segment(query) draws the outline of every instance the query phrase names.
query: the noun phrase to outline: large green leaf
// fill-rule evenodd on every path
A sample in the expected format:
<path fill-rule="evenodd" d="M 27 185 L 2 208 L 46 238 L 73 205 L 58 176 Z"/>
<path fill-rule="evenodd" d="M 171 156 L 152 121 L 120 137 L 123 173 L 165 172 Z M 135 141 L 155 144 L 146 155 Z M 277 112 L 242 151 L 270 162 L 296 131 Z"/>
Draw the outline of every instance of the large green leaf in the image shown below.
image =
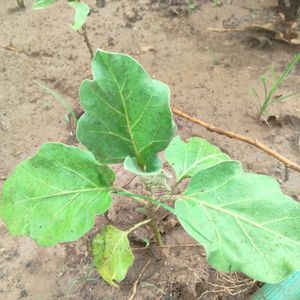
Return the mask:
<path fill-rule="evenodd" d="M 195 137 L 190 138 L 186 144 L 181 140 L 179 136 L 176 136 L 171 142 L 165 152 L 166 159 L 170 165 L 174 168 L 176 175 L 177 182 L 186 177 L 190 177 L 200 171 L 213 166 L 222 162 L 230 160 L 229 156 L 220 151 L 220 149 L 201 138 Z"/>
<path fill-rule="evenodd" d="M 93 74 L 94 80 L 84 80 L 80 88 L 81 103 L 86 111 L 78 122 L 77 133 L 79 141 L 87 147 L 96 157 L 100 161 L 104 163 L 114 163 L 123 162 L 126 157 L 136 158 L 139 168 L 144 171 L 149 172 L 155 171 L 158 165 L 156 155 L 160 151 L 167 147 L 174 133 L 174 125 L 169 104 L 169 89 L 167 85 L 152 79 L 136 60 L 124 54 L 112 53 L 98 50 L 96 53 L 92 63 Z"/>
<path fill-rule="evenodd" d="M 126 231 L 122 231 L 111 225 L 104 227 L 104 231 L 97 235 L 93 241 L 92 246 L 92 250 L 94 258 L 95 265 L 99 274 L 105 281 L 114 286 L 117 286 L 116 282 L 122 281 L 125 277 L 131 265 L 133 264 L 134 258 L 132 251 L 130 247 L 128 237 L 127 238 L 128 232 Z"/>
<path fill-rule="evenodd" d="M 89 9 L 88 5 L 82 2 L 69 2 L 69 5 L 75 9 L 75 14 L 74 21 L 72 27 L 73 30 L 77 31 L 85 24 L 87 17 L 89 13 Z"/>
<path fill-rule="evenodd" d="M 33 4 L 33 9 L 36 10 L 47 8 L 47 7 L 52 4 L 57 0 L 36 0 Z"/>
<path fill-rule="evenodd" d="M 175 210 L 180 222 L 188 233 L 196 240 L 205 247 L 209 263 L 215 268 L 226 272 L 233 271 L 240 271 L 251 277 L 263 282 L 274 283 L 281 281 L 291 272 L 300 270 L 300 205 L 291 198 L 282 194 L 278 183 L 273 178 L 256 174 L 244 173 L 239 162 L 228 161 L 202 171 L 193 176 L 185 192 L 176 203 Z"/>
<path fill-rule="evenodd" d="M 92 154 L 75 147 L 68 146 L 58 143 L 50 143 L 42 146 L 38 153 L 30 159 L 19 164 L 14 173 L 7 181 L 4 186 L 0 202 L 0 214 L 12 235 L 30 235 L 39 245 L 48 246 L 63 242 L 73 241 L 78 239 L 93 227 L 95 215 L 103 213 L 110 207 L 112 199 L 109 190 L 114 180 L 114 174 L 110 168 L 100 165 L 95 159 Z"/>

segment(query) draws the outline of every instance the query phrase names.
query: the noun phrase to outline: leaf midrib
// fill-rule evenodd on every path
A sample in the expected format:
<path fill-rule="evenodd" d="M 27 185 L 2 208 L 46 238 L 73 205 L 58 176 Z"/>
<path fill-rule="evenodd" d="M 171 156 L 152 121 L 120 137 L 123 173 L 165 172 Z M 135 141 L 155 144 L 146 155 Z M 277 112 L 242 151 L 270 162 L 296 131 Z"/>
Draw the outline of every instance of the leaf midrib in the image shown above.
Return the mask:
<path fill-rule="evenodd" d="M 203 158 L 199 160 L 199 156 L 201 155 L 201 152 L 198 152 L 197 156 L 194 163 L 188 167 L 187 167 L 185 163 L 184 169 L 181 176 L 177 179 L 180 180 L 181 180 L 186 176 L 187 176 L 190 171 L 194 168 L 195 168 L 201 163 L 202 163 L 207 160 L 221 156 L 226 156 L 226 154 L 222 153 L 218 153 L 212 154 Z M 217 163 L 209 167 L 213 167 L 220 163 L 220 162 Z M 188 153 L 186 153 L 186 160 L 188 156 Z"/>
<path fill-rule="evenodd" d="M 105 60 L 104 60 L 101 55 L 102 60 L 106 66 L 114 80 L 118 89 L 121 100 L 123 106 L 125 117 L 129 135 L 130 135 L 130 137 L 137 161 L 140 167 L 143 165 L 138 154 L 137 146 L 136 146 L 133 135 L 128 114 L 127 108 L 125 103 L 125 99 L 124 99 L 122 90 L 117 79 L 112 71 L 110 67 Z"/>
<path fill-rule="evenodd" d="M 20 204 L 26 202 L 34 201 L 37 200 L 41 200 L 53 197 L 58 197 L 63 196 L 70 195 L 78 193 L 79 195 L 86 192 L 90 192 L 95 191 L 99 192 L 101 191 L 108 190 L 108 188 L 106 187 L 99 187 L 95 188 L 92 188 L 75 190 L 71 191 L 64 192 L 51 194 L 42 196 L 34 197 L 30 198 L 25 195 L 22 195 L 22 197 L 26 197 L 27 199 L 23 201 L 14 202 L 14 205 Z"/>
<path fill-rule="evenodd" d="M 231 216 L 242 221 L 260 229 L 261 230 L 268 232 L 274 235 L 291 241 L 295 243 L 300 245 L 300 241 L 294 240 L 292 238 L 285 236 L 270 229 L 266 227 L 260 226 L 265 223 L 259 224 L 254 222 L 246 218 L 236 214 L 232 212 L 222 208 L 220 206 L 216 206 L 200 200 L 196 198 L 185 196 L 187 195 L 183 195 L 182 194 L 181 199 L 186 199 L 194 202 L 199 203 L 203 206 L 215 210 L 219 212 L 223 212 L 223 213 Z"/>

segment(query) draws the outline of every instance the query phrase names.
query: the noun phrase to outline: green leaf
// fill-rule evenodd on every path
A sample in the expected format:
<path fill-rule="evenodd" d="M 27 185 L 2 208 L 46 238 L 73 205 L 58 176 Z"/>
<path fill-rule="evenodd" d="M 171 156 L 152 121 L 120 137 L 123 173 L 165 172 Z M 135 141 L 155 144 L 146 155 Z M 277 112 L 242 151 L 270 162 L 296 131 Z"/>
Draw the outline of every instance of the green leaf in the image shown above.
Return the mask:
<path fill-rule="evenodd" d="M 58 143 L 50 143 L 42 146 L 36 155 L 18 165 L 16 169 L 4 185 L 2 197 L 0 201 L 0 216 L 6 224 L 11 234 L 16 235 L 28 235 L 39 244 L 45 246 L 55 245 L 61 242 L 68 242 L 77 240 L 93 227 L 95 215 L 104 213 L 110 207 L 112 199 L 109 191 L 114 181 L 114 172 L 106 166 L 100 165 L 95 159 L 92 154 L 75 147 L 68 146 Z"/>
<path fill-rule="evenodd" d="M 33 4 L 33 9 L 36 10 L 47 8 L 47 7 L 52 4 L 57 0 L 36 0 Z"/>
<path fill-rule="evenodd" d="M 116 287 L 119 286 L 115 283 L 122 281 L 125 277 L 134 260 L 133 254 L 129 244 L 128 236 L 128 231 L 122 231 L 113 226 L 110 225 L 105 227 L 103 231 L 94 238 L 92 245 L 92 250 L 94 258 L 94 262 L 98 272 L 103 279 L 111 285 Z"/>
<path fill-rule="evenodd" d="M 220 149 L 201 138 L 195 137 L 190 138 L 186 144 L 181 140 L 179 136 L 176 136 L 172 141 L 166 150 L 165 155 L 166 159 L 170 165 L 174 168 L 176 175 L 177 182 L 187 177 L 190 177 L 202 170 L 209 168 L 222 162 L 230 160 L 230 157 L 222 152 Z"/>
<path fill-rule="evenodd" d="M 93 74 L 94 80 L 84 80 L 80 88 L 81 104 L 87 112 L 79 119 L 77 130 L 78 139 L 83 144 L 93 153 L 98 160 L 104 163 L 116 163 L 123 162 L 126 157 L 136 158 L 139 168 L 146 172 L 153 172 L 157 163 L 157 158 L 156 154 L 166 148 L 174 134 L 174 125 L 169 103 L 169 89 L 167 85 L 152 79 L 136 60 L 124 54 L 112 53 L 98 50 L 96 53 L 92 63 Z"/>
<path fill-rule="evenodd" d="M 226 272 L 235 271 L 242 272 L 257 280 L 269 283 L 279 282 L 292 272 L 300 269 L 300 204 L 282 193 L 279 185 L 273 178 L 256 174 L 244 173 L 239 162 L 228 161 L 202 171 L 193 176 L 184 194 L 176 201 L 175 212 L 184 228 L 192 237 L 205 247 L 209 263 L 215 268 Z"/>
<path fill-rule="evenodd" d="M 142 171 L 138 165 L 137 160 L 138 159 L 134 158 L 127 157 L 124 162 L 124 169 L 130 171 L 130 172 L 143 177 L 147 176 L 154 176 L 160 174 L 162 171 L 162 165 L 161 160 L 157 157 L 155 157 L 155 159 L 153 162 L 153 166 L 151 166 L 155 169 L 153 171 L 149 170 L 148 171 L 150 172 L 145 172 L 143 169 Z"/>
<path fill-rule="evenodd" d="M 74 22 L 72 26 L 71 26 L 73 30 L 77 31 L 85 24 L 87 17 L 89 13 L 89 9 L 88 5 L 82 2 L 69 2 L 69 5 L 75 9 L 75 13 Z"/>

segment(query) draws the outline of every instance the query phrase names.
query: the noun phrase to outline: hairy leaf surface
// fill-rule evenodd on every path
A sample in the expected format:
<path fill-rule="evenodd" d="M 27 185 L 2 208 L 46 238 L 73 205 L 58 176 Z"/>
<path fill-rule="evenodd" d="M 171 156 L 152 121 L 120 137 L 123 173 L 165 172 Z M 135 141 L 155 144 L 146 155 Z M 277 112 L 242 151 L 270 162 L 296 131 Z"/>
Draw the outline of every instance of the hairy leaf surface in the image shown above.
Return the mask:
<path fill-rule="evenodd" d="M 74 21 L 72 27 L 73 30 L 77 31 L 85 24 L 87 17 L 89 13 L 89 8 L 87 4 L 82 2 L 69 2 L 69 5 L 75 9 L 75 14 Z"/>
<path fill-rule="evenodd" d="M 251 277 L 264 282 L 273 283 L 281 281 L 291 272 L 300 270 L 300 205 L 291 198 L 282 194 L 278 183 L 273 178 L 256 174 L 244 173 L 239 162 L 228 161 L 202 171 L 193 176 L 185 192 L 176 203 L 175 210 L 180 222 L 188 233 L 196 240 L 205 247 L 209 263 L 215 268 L 226 272 L 233 271 L 242 272 Z"/>
<path fill-rule="evenodd" d="M 68 146 L 58 143 L 50 143 L 42 146 L 37 154 L 31 158 L 19 164 L 14 172 L 4 185 L 3 192 L 0 202 L 0 216 L 6 224 L 11 234 L 16 235 L 28 235 L 39 244 L 45 246 L 55 245 L 61 242 L 73 241 L 78 239 L 93 227 L 95 215 L 103 213 L 110 207 L 112 199 L 109 190 L 114 180 L 114 172 L 109 168 L 98 163 L 91 153 L 75 147 Z"/>
<path fill-rule="evenodd" d="M 136 60 L 124 54 L 112 53 L 98 50 L 96 53 L 92 63 L 93 74 L 94 80 L 84 80 L 80 88 L 81 103 L 86 111 L 78 122 L 77 133 L 79 141 L 87 147 L 96 157 L 100 161 L 104 163 L 114 163 L 123 162 L 126 157 L 136 158 L 138 165 L 142 171 L 151 172 L 157 170 L 157 153 L 166 148 L 173 136 L 174 128 L 169 102 L 169 87 L 163 83 L 152 79 Z"/>
<path fill-rule="evenodd" d="M 93 241 L 92 248 L 94 259 L 95 264 L 98 272 L 103 279 L 110 284 L 114 286 L 117 286 L 116 282 L 122 281 L 125 277 L 131 265 L 133 264 L 134 258 L 132 251 L 130 247 L 128 237 L 127 238 L 128 232 L 119 230 L 119 229 L 111 225 L 104 227 L 104 231 L 97 235 Z"/>
<path fill-rule="evenodd" d="M 209 143 L 204 139 L 196 137 L 189 138 L 187 143 L 182 141 L 178 135 L 171 142 L 165 152 L 166 159 L 170 165 L 174 168 L 176 175 L 177 182 L 186 177 L 190 177 L 200 171 L 218 164 L 222 162 L 230 160 L 229 156 L 223 153 L 220 149 L 213 145 Z"/>

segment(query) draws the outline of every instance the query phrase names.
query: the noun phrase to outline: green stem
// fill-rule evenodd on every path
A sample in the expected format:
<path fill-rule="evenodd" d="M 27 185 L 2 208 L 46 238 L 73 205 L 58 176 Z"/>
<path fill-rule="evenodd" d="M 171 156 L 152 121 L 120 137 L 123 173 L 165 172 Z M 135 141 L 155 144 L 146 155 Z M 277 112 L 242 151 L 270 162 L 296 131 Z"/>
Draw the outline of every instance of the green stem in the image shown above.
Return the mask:
<path fill-rule="evenodd" d="M 171 193 L 175 193 L 174 192 L 182 181 L 182 179 L 179 180 L 179 181 L 175 183 L 173 187 L 171 189 Z"/>
<path fill-rule="evenodd" d="M 76 116 L 76 114 L 71 104 L 57 92 L 49 88 L 45 85 L 39 81 L 35 80 L 32 81 L 43 89 L 49 94 L 51 95 L 59 101 L 67 110 L 72 117 L 73 117 L 75 125 L 77 125 L 78 120 Z"/>
<path fill-rule="evenodd" d="M 21 9 L 24 9 L 25 7 L 24 0 L 17 0 L 18 7 Z"/>
<path fill-rule="evenodd" d="M 133 198 L 133 199 L 137 198 L 149 201 L 154 204 L 159 206 L 169 211 L 174 214 L 175 214 L 175 209 L 164 203 L 149 196 L 137 194 L 130 192 L 124 189 L 114 189 L 116 190 L 112 191 L 114 194 L 127 196 Z M 142 204 L 145 204 L 145 201 L 143 201 Z"/>
<path fill-rule="evenodd" d="M 82 27 L 82 35 L 89 51 L 91 58 L 92 59 L 94 58 L 94 54 L 92 46 L 88 37 L 86 26 L 86 25 L 85 23 Z"/>
<path fill-rule="evenodd" d="M 112 192 L 119 195 L 122 195 L 127 196 L 137 201 L 137 198 L 143 199 L 138 201 L 140 203 L 145 207 L 147 216 L 148 216 L 151 229 L 152 229 L 157 246 L 161 246 L 162 245 L 161 236 L 155 217 L 155 212 L 151 206 L 151 205 L 148 204 L 154 204 L 164 208 L 165 209 L 175 214 L 175 210 L 171 207 L 166 204 L 159 201 L 149 196 L 141 195 L 133 193 L 130 192 L 124 189 L 116 189 L 116 190 Z M 147 199 L 148 203 L 145 201 Z"/>
<path fill-rule="evenodd" d="M 145 220 L 144 220 L 134 225 L 134 226 L 127 230 L 127 234 L 129 234 L 134 231 L 141 226 L 142 226 L 146 224 L 151 222 L 151 219 L 147 219 Z"/>
<path fill-rule="evenodd" d="M 149 224 L 153 232 L 157 247 L 162 245 L 161 235 L 155 218 L 155 214 L 151 206 L 152 205 L 148 205 L 146 209 L 146 212 L 149 219 L 151 220 L 150 224 Z"/>

